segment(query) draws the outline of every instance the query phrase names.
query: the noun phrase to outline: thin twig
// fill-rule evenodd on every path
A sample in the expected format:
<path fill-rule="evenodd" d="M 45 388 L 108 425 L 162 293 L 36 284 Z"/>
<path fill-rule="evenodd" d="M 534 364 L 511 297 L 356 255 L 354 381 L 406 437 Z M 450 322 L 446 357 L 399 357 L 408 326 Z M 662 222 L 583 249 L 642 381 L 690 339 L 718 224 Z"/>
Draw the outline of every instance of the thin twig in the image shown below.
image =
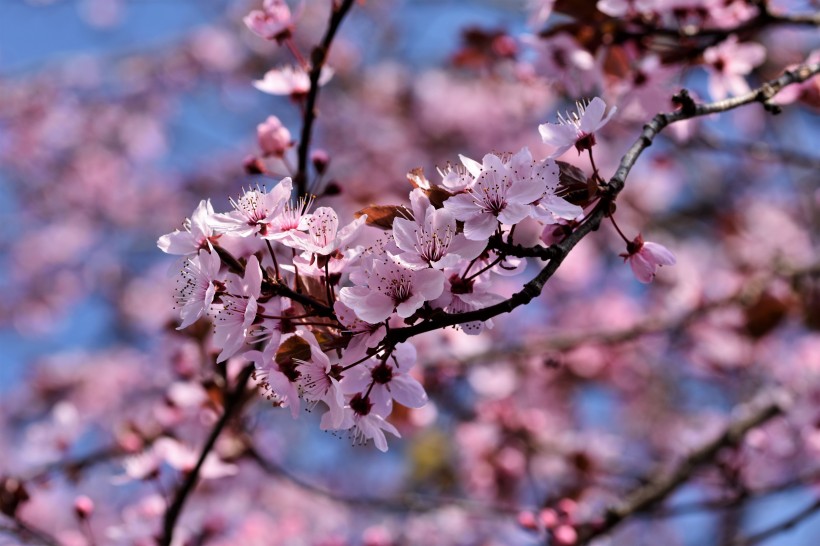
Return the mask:
<path fill-rule="evenodd" d="M 768 102 L 784 87 L 807 80 L 820 72 L 820 63 L 814 63 L 786 71 L 781 77 L 770 81 L 744 95 L 711 103 L 697 104 L 684 89 L 674 98 L 681 107 L 678 111 L 658 114 L 644 126 L 641 134 L 622 158 L 616 173 L 602 188 L 602 197 L 582 224 L 563 241 L 547 248 L 536 247 L 532 254 L 542 255 L 550 260 L 545 267 L 519 291 L 506 300 L 485 308 L 462 313 L 439 313 L 435 317 L 412 326 L 392 329 L 388 336 L 390 343 L 399 343 L 417 335 L 449 326 L 476 321 L 484 321 L 527 304 L 540 294 L 545 284 L 549 280 L 572 249 L 587 235 L 598 228 L 602 220 L 610 213 L 611 205 L 625 185 L 626 178 L 644 150 L 652 144 L 656 136 L 666 127 L 675 122 L 727 111 L 756 102 L 773 111 L 778 111 Z"/>
<path fill-rule="evenodd" d="M 310 85 L 305 104 L 303 124 L 298 149 L 298 169 L 293 178 L 296 185 L 298 196 L 307 195 L 308 167 L 309 151 L 313 125 L 317 115 L 316 106 L 320 87 L 319 82 L 322 70 L 335 35 L 342 21 L 353 4 L 355 0 L 344 0 L 341 5 L 337 5 L 335 0 L 332 4 L 330 18 L 326 32 L 320 44 L 314 48 L 311 54 L 311 70 L 309 75 Z"/>
<path fill-rule="evenodd" d="M 195 466 L 185 477 L 184 481 L 176 491 L 173 499 L 166 510 L 163 520 L 163 528 L 162 535 L 158 541 L 161 546 L 167 546 L 171 544 L 176 523 L 182 512 L 183 506 L 197 484 L 201 469 L 207 457 L 211 452 L 219 436 L 229 422 L 240 410 L 244 402 L 246 385 L 254 369 L 254 364 L 249 364 L 239 373 L 234 390 L 226 397 L 224 410 L 222 415 L 213 427 L 204 445 L 201 450 L 200 455 Z"/>
<path fill-rule="evenodd" d="M 591 523 L 580 527 L 578 544 L 583 545 L 595 538 L 611 531 L 623 521 L 634 515 L 648 511 L 664 500 L 681 485 L 691 478 L 695 471 L 705 464 L 713 460 L 722 449 L 738 445 L 750 430 L 787 411 L 791 404 L 791 397 L 785 390 L 776 390 L 759 396 L 746 405 L 738 408 L 738 416 L 727 427 L 721 435 L 692 452 L 669 473 L 661 473 L 649 479 L 647 484 L 636 489 L 627 495 L 622 502 L 608 509 L 602 521 Z"/>

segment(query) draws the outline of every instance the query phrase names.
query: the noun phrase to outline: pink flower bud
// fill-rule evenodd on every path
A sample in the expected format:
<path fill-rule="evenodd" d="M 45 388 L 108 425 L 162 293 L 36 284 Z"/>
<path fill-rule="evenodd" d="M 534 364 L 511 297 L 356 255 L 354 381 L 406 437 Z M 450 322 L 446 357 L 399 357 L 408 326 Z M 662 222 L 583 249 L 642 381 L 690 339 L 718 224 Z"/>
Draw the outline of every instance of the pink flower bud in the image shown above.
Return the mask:
<path fill-rule="evenodd" d="M 80 519 L 86 519 L 93 513 L 94 509 L 94 502 L 88 497 L 83 495 L 76 498 L 74 502 L 74 508 L 76 516 Z"/>
<path fill-rule="evenodd" d="M 291 12 L 287 4 L 282 0 L 266 0 L 262 10 L 253 10 L 244 18 L 244 22 L 251 31 L 261 37 L 270 40 L 282 41 L 288 38 L 292 32 L 293 24 Z"/>
<path fill-rule="evenodd" d="M 532 512 L 527 511 L 523 511 L 518 513 L 517 520 L 519 525 L 528 530 L 537 531 L 538 527 L 535 516 Z"/>
<path fill-rule="evenodd" d="M 287 149 L 293 145 L 290 132 L 281 122 L 277 116 L 269 116 L 266 121 L 257 126 L 257 135 L 260 149 L 262 150 L 264 156 L 273 156 L 282 157 Z"/>
<path fill-rule="evenodd" d="M 563 546 L 570 546 L 576 543 L 578 538 L 577 531 L 569 525 L 564 524 L 558 526 L 553 532 L 553 536 L 555 544 Z"/>
<path fill-rule="evenodd" d="M 315 150 L 311 153 L 311 160 L 318 174 L 324 174 L 330 162 L 330 156 L 325 150 L 319 149 Z"/>

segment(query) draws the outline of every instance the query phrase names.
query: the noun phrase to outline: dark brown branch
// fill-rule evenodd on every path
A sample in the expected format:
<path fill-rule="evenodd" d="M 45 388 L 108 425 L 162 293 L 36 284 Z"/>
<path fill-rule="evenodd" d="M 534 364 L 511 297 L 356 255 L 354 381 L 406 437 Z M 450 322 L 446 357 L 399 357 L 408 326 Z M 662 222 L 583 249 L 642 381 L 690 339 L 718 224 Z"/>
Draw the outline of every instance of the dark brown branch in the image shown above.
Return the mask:
<path fill-rule="evenodd" d="M 333 0 L 331 8 L 331 12 L 327 30 L 320 44 L 313 49 L 311 56 L 310 85 L 305 104 L 303 124 L 298 149 L 298 167 L 294 179 L 299 197 L 307 195 L 308 167 L 309 151 L 313 125 L 317 114 L 316 107 L 319 91 L 319 82 L 322 69 L 339 26 L 353 4 L 353 0 L 345 0 L 339 5 Z"/>
<path fill-rule="evenodd" d="M 611 531 L 623 521 L 635 515 L 648 511 L 664 500 L 682 484 L 689 480 L 695 471 L 712 460 L 722 449 L 738 445 L 750 430 L 787 411 L 791 403 L 791 397 L 784 390 L 778 390 L 758 396 L 746 405 L 738 407 L 737 416 L 719 437 L 697 449 L 689 455 L 669 473 L 661 473 L 650 479 L 647 484 L 629 493 L 622 502 L 608 510 L 603 520 L 583 526 L 579 530 L 579 545 L 586 544 L 593 539 Z"/>
<path fill-rule="evenodd" d="M 786 71 L 783 75 L 746 94 L 737 97 L 704 104 L 697 104 L 684 89 L 674 99 L 681 107 L 678 111 L 658 114 L 644 127 L 640 136 L 622 158 L 616 173 L 602 188 L 602 197 L 583 223 L 563 241 L 542 251 L 550 260 L 541 271 L 519 291 L 503 302 L 482 309 L 461 313 L 439 313 L 435 317 L 412 326 L 392 329 L 386 338 L 390 344 L 399 343 L 420 334 L 449 326 L 475 321 L 485 321 L 496 316 L 510 312 L 522 305 L 526 305 L 540 294 L 545 284 L 552 276 L 569 253 L 585 236 L 599 227 L 600 223 L 610 212 L 611 205 L 625 185 L 626 178 L 643 151 L 651 145 L 655 138 L 665 127 L 675 122 L 727 111 L 749 104 L 757 102 L 767 106 L 770 100 L 785 86 L 805 81 L 820 72 L 820 62 Z"/>
<path fill-rule="evenodd" d="M 243 405 L 246 385 L 254 369 L 254 364 L 249 364 L 239 373 L 234 390 L 226 398 L 223 413 L 212 429 L 205 443 L 195 466 L 185 477 L 183 482 L 177 490 L 165 513 L 163 520 L 163 529 L 162 534 L 158 541 L 160 545 L 167 546 L 171 544 L 176 523 L 188 498 L 198 482 L 200 472 L 205 460 L 212 450 L 219 436 L 229 422 L 239 411 Z"/>

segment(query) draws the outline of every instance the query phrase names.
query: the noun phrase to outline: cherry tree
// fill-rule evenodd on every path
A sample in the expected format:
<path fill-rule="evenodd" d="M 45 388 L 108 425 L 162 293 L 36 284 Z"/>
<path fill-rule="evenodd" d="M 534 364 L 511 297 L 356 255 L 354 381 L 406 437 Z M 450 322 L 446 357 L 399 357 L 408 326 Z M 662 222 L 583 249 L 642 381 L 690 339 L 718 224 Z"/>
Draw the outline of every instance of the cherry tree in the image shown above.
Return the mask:
<path fill-rule="evenodd" d="M 461 44 L 441 66 L 415 70 L 395 60 L 359 61 L 355 53 L 379 54 L 376 28 L 402 19 L 377 3 L 264 1 L 261 6 L 226 9 L 227 29 L 199 31 L 175 54 L 147 59 L 117 100 L 35 80 L 8 83 L 9 106 L 0 107 L 0 123 L 9 129 L 0 153 L 33 224 L 14 234 L 3 314 L 21 332 L 48 331 L 47 317 L 101 291 L 120 323 L 117 343 L 100 350 L 46 355 L 3 401 L 0 533 L 13 544 L 417 544 L 435 534 L 440 544 L 634 544 L 646 537 L 663 544 L 758 544 L 798 529 L 820 510 L 817 494 L 818 278 L 816 227 L 820 159 L 806 143 L 817 137 L 819 14 L 803 3 L 755 1 L 531 2 L 527 28 L 469 27 L 461 30 Z M 201 78 L 277 100 L 248 132 L 245 158 L 225 157 L 198 172 L 174 178 L 139 168 L 160 156 L 172 118 L 163 105 L 193 88 Z M 151 255 L 149 268 L 128 262 L 152 238 L 170 260 Z M 68 126 L 73 138 L 55 142 L 53 126 Z M 765 504 L 783 493 L 793 495 L 777 510 Z M 706 518 L 687 526 L 678 522 L 694 513 Z"/>

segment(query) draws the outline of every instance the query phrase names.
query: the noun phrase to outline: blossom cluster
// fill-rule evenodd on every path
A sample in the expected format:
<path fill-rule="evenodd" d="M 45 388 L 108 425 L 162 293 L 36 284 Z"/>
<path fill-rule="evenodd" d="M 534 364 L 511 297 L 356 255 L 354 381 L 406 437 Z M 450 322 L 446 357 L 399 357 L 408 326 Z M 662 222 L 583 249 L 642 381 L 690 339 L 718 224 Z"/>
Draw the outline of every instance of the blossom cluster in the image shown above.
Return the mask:
<path fill-rule="evenodd" d="M 314 197 L 293 199 L 294 187 L 291 178 L 284 178 L 271 189 L 251 188 L 232 203 L 232 211 L 215 213 L 209 201 L 202 201 L 182 229 L 161 237 L 157 243 L 164 252 L 185 256 L 179 272 L 177 298 L 183 329 L 206 315 L 213 319 L 213 343 L 218 352 L 217 363 L 239 356 L 255 364 L 257 381 L 275 404 L 288 407 L 296 417 L 303 401 L 310 408 L 322 405 L 321 427 L 326 430 L 349 430 L 356 441 L 373 440 L 380 450 L 387 450 L 385 431 L 399 437 L 399 431 L 387 421 L 395 402 L 416 409 L 428 400 L 423 387 L 410 372 L 417 358 L 413 345 L 391 340 L 390 329 L 435 319 L 437 313 L 460 313 L 485 308 L 503 300 L 494 287 L 496 278 L 523 272 L 524 262 L 494 247 L 492 240 L 510 242 L 516 225 L 528 218 L 548 227 L 583 220 L 584 208 L 565 199 L 559 164 L 554 158 L 572 147 L 590 151 L 595 142 L 594 133 L 608 121 L 605 104 L 597 97 L 554 124 L 546 123 L 539 128 L 545 142 L 557 148 L 549 157 L 536 160 L 526 147 L 515 153 L 489 153 L 479 162 L 461 155 L 461 164 L 440 169 L 441 183 L 433 184 L 419 170 L 408 175 L 415 188 L 409 194 L 409 206 L 372 207 L 344 226 L 332 207 L 313 208 Z M 637 241 L 627 244 L 627 257 L 641 280 L 650 281 L 658 265 L 675 263 L 669 251 L 650 253 L 654 244 Z M 490 319 L 459 324 L 465 334 L 475 335 L 492 326 Z M 364 237 L 362 231 L 367 222 L 387 228 L 377 236 Z"/>

